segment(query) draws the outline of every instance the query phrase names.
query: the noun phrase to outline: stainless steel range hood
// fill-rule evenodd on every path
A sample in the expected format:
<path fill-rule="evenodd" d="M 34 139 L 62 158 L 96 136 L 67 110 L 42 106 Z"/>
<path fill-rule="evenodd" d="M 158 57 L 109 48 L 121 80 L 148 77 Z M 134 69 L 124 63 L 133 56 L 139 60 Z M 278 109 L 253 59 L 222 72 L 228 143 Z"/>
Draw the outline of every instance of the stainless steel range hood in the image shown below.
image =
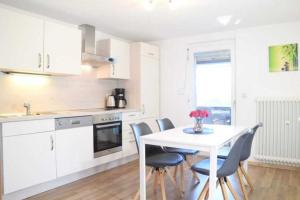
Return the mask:
<path fill-rule="evenodd" d="M 93 67 L 99 67 L 108 64 L 112 64 L 114 63 L 114 59 L 112 58 L 99 55 L 96 54 L 95 45 L 96 45 L 95 40 L 95 27 L 87 24 L 83 24 L 78 27 L 81 29 L 82 33 L 82 53 L 81 58 L 83 66 L 84 65 L 89 65 Z"/>

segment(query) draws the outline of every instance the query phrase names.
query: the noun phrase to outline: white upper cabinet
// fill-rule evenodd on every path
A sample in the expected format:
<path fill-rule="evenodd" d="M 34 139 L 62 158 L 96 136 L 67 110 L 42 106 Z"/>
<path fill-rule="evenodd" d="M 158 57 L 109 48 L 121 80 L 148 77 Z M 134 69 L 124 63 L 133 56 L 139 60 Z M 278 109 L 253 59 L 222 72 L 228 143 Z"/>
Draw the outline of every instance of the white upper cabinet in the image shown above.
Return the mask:
<path fill-rule="evenodd" d="M 46 21 L 45 24 L 44 52 L 44 70 L 49 73 L 56 74 L 72 74 L 76 75 L 80 74 L 81 56 L 81 34 L 80 30 L 72 27 L 68 27 L 68 26 Z"/>
<path fill-rule="evenodd" d="M 1 29 L 0 34 L 0 68 L 4 69 L 7 71 L 32 72 L 42 72 L 43 70 L 42 62 L 43 52 L 43 20 L 33 17 L 27 16 L 1 8 L 0 9 L 0 25 Z"/>
<path fill-rule="evenodd" d="M 141 67 L 142 65 L 140 72 L 141 72 L 140 91 L 140 98 L 142 115 L 144 115 L 144 117 L 158 117 L 159 113 L 159 60 L 146 56 L 142 56 L 141 61 Z"/>
<path fill-rule="evenodd" d="M 113 58 L 114 60 L 114 64 L 105 65 L 99 68 L 98 78 L 109 79 L 129 79 L 130 77 L 130 65 L 129 67 L 130 61 L 130 47 L 129 43 L 122 41 L 114 39 L 107 39 L 105 40 L 101 40 L 97 42 L 97 54 L 100 55 Z"/>
<path fill-rule="evenodd" d="M 142 118 L 157 118 L 159 115 L 159 48 L 153 45 L 148 44 L 144 43 L 133 43 L 131 46 L 131 58 L 130 62 L 131 68 L 134 72 L 132 75 L 132 79 L 124 84 L 129 93 L 131 93 L 131 99 L 129 99 L 129 102 L 134 102 L 129 106 L 141 108 Z"/>
<path fill-rule="evenodd" d="M 28 16 L 15 11 L 7 10 L 9 9 L 0 8 L 0 24 L 1 28 L 0 35 L 0 71 L 9 71 L 33 73 L 46 74 L 58 74 L 73 75 L 80 74 L 81 56 L 81 31 L 75 27 L 71 27 L 57 23 L 46 21 L 37 17 Z"/>

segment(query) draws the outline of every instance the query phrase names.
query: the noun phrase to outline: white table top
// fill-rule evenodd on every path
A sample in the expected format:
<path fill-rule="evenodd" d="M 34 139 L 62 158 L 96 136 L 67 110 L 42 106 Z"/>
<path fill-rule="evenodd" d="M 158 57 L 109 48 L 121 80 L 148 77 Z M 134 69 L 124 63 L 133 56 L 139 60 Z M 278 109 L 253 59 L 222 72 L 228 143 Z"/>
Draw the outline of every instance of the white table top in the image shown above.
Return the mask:
<path fill-rule="evenodd" d="M 234 138 L 244 133 L 248 129 L 244 127 L 235 126 L 221 125 L 204 125 L 204 127 L 211 128 L 213 129 L 213 133 L 209 134 L 188 134 L 183 132 L 184 128 L 192 127 L 192 125 L 185 127 L 180 127 L 161 132 L 159 132 L 143 136 L 141 137 L 145 144 L 150 144 L 164 146 L 183 148 L 197 149 L 215 147 L 219 148 L 224 144 L 230 141 Z"/>

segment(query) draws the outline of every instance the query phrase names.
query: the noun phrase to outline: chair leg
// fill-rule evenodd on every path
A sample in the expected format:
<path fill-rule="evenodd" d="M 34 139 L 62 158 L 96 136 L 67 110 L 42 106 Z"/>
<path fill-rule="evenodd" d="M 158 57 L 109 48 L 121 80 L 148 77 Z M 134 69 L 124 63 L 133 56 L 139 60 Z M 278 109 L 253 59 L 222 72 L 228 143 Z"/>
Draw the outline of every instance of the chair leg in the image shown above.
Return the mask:
<path fill-rule="evenodd" d="M 224 178 L 226 185 L 227 185 L 235 200 L 239 200 L 239 198 L 237 194 L 233 188 L 232 185 L 227 177 Z"/>
<path fill-rule="evenodd" d="M 226 189 L 224 183 L 224 179 L 223 178 L 219 178 L 218 180 L 220 184 L 222 192 L 222 193 L 224 200 L 228 200 L 228 197 Z"/>
<path fill-rule="evenodd" d="M 161 189 L 162 197 L 163 200 L 166 200 L 166 193 L 165 189 L 164 174 L 165 172 L 162 170 L 161 169 L 159 173 L 160 181 L 160 185 Z"/>
<path fill-rule="evenodd" d="M 177 176 L 178 166 L 176 166 L 174 170 L 174 175 L 173 176 L 176 182 L 177 179 Z"/>
<path fill-rule="evenodd" d="M 198 198 L 198 200 L 202 200 L 205 196 L 206 197 L 207 192 L 209 187 L 209 179 L 208 179 L 205 184 L 203 189 L 200 194 Z"/>
<path fill-rule="evenodd" d="M 250 188 L 250 191 L 253 192 L 254 190 L 254 188 L 251 180 L 250 179 L 250 178 L 243 167 L 242 163 L 240 161 L 240 167 L 241 171 L 243 174 Z"/>
<path fill-rule="evenodd" d="M 193 176 L 199 183 L 200 181 L 200 180 L 195 171 L 191 170 L 193 174 Z M 192 166 L 192 165 L 188 159 L 188 157 L 186 157 L 186 163 L 188 166 L 190 170 Z"/>
<path fill-rule="evenodd" d="M 184 169 L 183 162 L 180 166 L 180 171 L 181 179 L 180 177 L 181 181 L 180 179 L 180 185 L 182 193 L 184 193 Z"/>
<path fill-rule="evenodd" d="M 237 172 L 240 185 L 241 189 L 242 189 L 243 195 L 245 200 L 248 200 L 248 197 L 247 192 L 245 186 L 243 182 L 243 179 L 241 171 L 239 167 L 238 166 Z"/>
<path fill-rule="evenodd" d="M 182 195 L 182 191 L 181 190 L 176 183 L 175 179 L 173 178 L 170 171 L 168 170 L 170 169 L 165 168 L 166 172 L 172 183 L 179 193 L 181 195 Z"/>
<path fill-rule="evenodd" d="M 154 189 L 154 193 L 156 193 L 159 179 L 159 171 L 157 170 L 155 170 L 154 184 L 154 188 L 152 189 Z"/>
<path fill-rule="evenodd" d="M 146 177 L 146 184 L 150 179 L 154 170 L 153 168 L 152 168 Z M 134 198 L 134 200 L 138 200 L 138 198 L 140 194 L 140 189 L 139 189 Z"/>

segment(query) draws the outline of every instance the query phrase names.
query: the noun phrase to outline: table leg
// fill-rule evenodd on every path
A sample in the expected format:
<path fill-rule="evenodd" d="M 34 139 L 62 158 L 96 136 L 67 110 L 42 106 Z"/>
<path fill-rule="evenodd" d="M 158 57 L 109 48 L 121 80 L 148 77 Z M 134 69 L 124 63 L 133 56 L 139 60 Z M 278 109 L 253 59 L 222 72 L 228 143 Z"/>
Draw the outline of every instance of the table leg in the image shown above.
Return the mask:
<path fill-rule="evenodd" d="M 139 158 L 140 164 L 140 200 L 146 200 L 146 182 L 145 178 L 146 174 L 145 157 L 145 145 L 143 139 L 141 139 L 139 148 L 140 160 Z"/>
<path fill-rule="evenodd" d="M 216 194 L 216 190 L 217 172 L 217 148 L 213 148 L 213 146 L 210 151 L 210 165 L 209 186 L 209 200 L 215 200 Z"/>

